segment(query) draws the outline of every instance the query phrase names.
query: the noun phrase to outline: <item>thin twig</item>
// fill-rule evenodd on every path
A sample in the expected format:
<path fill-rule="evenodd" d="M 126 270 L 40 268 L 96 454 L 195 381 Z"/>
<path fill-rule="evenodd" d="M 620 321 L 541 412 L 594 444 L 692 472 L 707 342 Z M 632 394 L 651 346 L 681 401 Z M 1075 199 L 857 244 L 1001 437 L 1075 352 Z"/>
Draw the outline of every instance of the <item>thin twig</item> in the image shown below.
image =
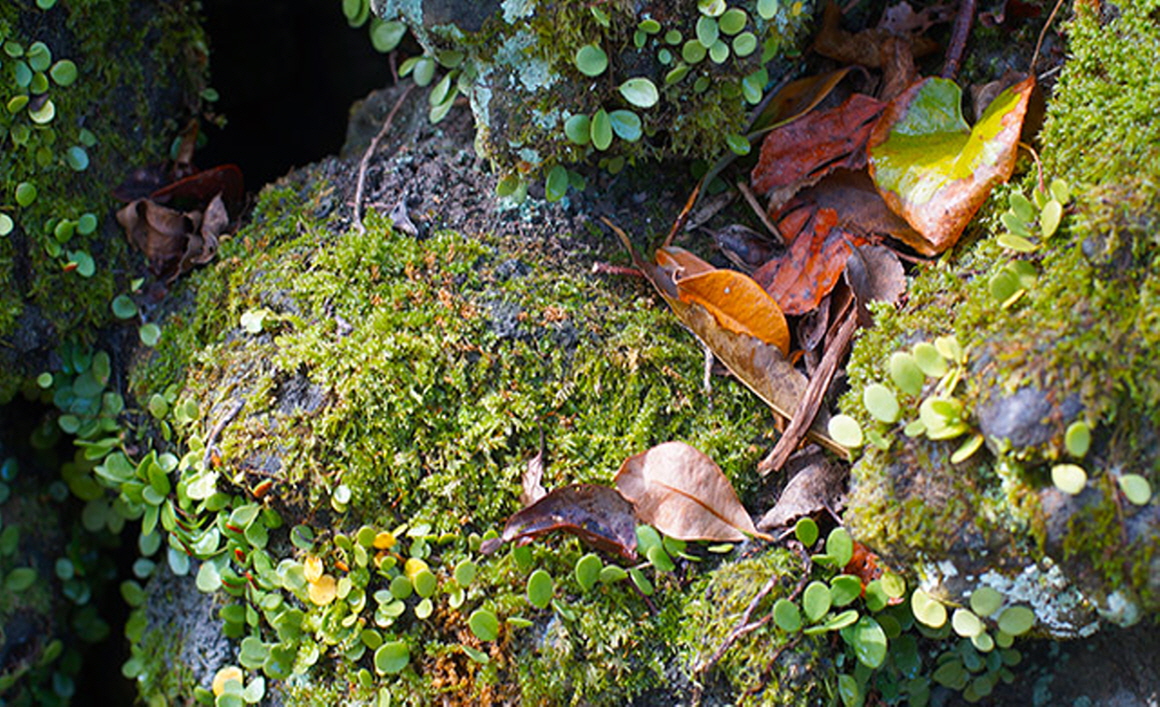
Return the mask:
<path fill-rule="evenodd" d="M 1024 142 L 1019 142 L 1017 147 L 1021 147 L 1029 153 L 1036 165 L 1037 169 L 1037 187 L 1040 192 L 1046 192 L 1046 186 L 1044 176 L 1044 172 L 1042 163 L 1034 147 Z"/>
<path fill-rule="evenodd" d="M 786 597 L 788 601 L 795 601 L 803 592 L 811 578 L 812 560 L 807 550 L 803 544 L 794 539 L 787 544 L 799 557 L 802 561 L 802 569 L 797 583 L 791 594 Z M 775 651 L 763 673 L 761 682 L 755 685 L 742 694 L 737 704 L 742 705 L 746 698 L 761 691 L 768 681 L 768 676 L 772 671 L 774 666 L 782 654 L 796 646 L 802 638 L 802 634 L 798 633 L 794 638 L 778 647 Z"/>
<path fill-rule="evenodd" d="M 1033 74 L 1036 63 L 1046 34 L 1062 5 L 1064 0 L 1058 0 L 1054 7 L 1039 35 L 1035 49 L 1029 67 L 1028 74 Z"/>
<path fill-rule="evenodd" d="M 362 203 L 366 174 L 370 159 L 377 148 L 378 144 L 384 138 L 391 126 L 394 118 L 406 98 L 414 87 L 412 82 L 402 93 L 386 117 L 384 122 L 379 131 L 370 142 L 360 161 L 354 203 L 354 224 L 360 235 L 365 233 L 365 227 L 362 222 Z"/>
<path fill-rule="evenodd" d="M 696 186 L 690 195 L 668 234 L 663 243 L 663 247 L 670 246 L 677 233 L 681 231 L 688 219 L 690 213 L 704 184 L 703 178 Z"/>
<path fill-rule="evenodd" d="M 953 79 L 959 70 L 973 23 L 976 10 L 976 0 L 960 0 L 959 9 L 953 24 L 951 37 L 948 44 L 947 58 L 941 73 L 942 78 Z"/>
<path fill-rule="evenodd" d="M 775 575 L 770 578 L 753 599 L 743 613 L 738 623 L 708 660 L 697 666 L 694 670 L 694 677 L 706 674 L 714 667 L 728 649 L 741 637 L 764 625 L 769 620 L 770 614 L 755 622 L 751 622 L 751 617 L 758 605 L 775 587 L 780 579 L 779 575 Z"/>
<path fill-rule="evenodd" d="M 798 404 L 788 427 L 768 456 L 759 463 L 758 470 L 761 475 L 765 476 L 781 467 L 806 436 L 820 408 L 821 401 L 827 391 L 841 359 L 857 327 L 857 317 L 856 308 L 848 306 L 843 315 L 838 318 L 837 333 L 827 349 L 817 369 L 811 378 L 806 390 Z"/>
<path fill-rule="evenodd" d="M 743 196 L 751 208 L 779 245 L 783 246 L 787 243 L 777 227 L 769 217 L 766 212 L 760 205 L 754 193 L 744 181 L 739 181 L 736 186 L 738 190 Z"/>

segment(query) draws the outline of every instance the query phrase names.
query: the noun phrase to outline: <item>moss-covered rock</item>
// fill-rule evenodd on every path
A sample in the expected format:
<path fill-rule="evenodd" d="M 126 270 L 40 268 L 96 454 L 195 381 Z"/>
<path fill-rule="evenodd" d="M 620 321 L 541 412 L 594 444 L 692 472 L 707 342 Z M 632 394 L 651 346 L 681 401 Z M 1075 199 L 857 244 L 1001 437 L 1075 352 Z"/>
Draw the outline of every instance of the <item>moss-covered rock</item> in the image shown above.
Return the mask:
<path fill-rule="evenodd" d="M 1160 41 L 1160 25 L 1143 5 L 1127 4 L 1105 21 L 1083 11 L 1069 26 L 1071 58 L 1055 88 L 1041 140 L 1047 176 L 1067 178 L 1076 201 L 1060 232 L 1032 255 L 1011 254 L 985 235 L 962 247 L 954 260 L 921 267 L 911 285 L 909 302 L 900 312 L 880 310 L 876 328 L 862 336 L 855 350 L 845 408 L 894 442 L 888 451 L 870 447 L 855 466 L 848 521 L 856 535 L 897 565 L 918 573 L 933 592 L 950 602 L 963 603 L 976 587 L 993 586 L 1010 599 L 1031 603 L 1046 633 L 1063 637 L 1095 630 L 1090 610 L 1124 626 L 1160 609 L 1156 588 L 1158 520 L 1155 495 L 1142 506 L 1128 502 L 1117 481 L 1128 473 L 1141 476 L 1157 489 L 1160 470 L 1155 444 L 1160 427 L 1160 367 L 1156 315 L 1160 243 L 1155 236 L 1160 203 L 1160 174 L 1153 123 L 1139 118 L 1154 101 L 1157 82 L 1139 79 L 1155 69 L 1143 63 Z M 901 425 L 917 416 L 921 399 L 936 393 L 936 378 L 929 378 L 921 395 L 900 394 L 905 420 L 890 430 L 870 419 L 861 402 L 862 389 L 872 381 L 892 385 L 888 360 L 893 352 L 952 334 L 968 352 L 961 381 L 953 391 L 937 390 L 962 402 L 987 445 L 961 464 L 949 459 L 960 443 L 902 436 Z M 1031 282 L 1022 296 L 1007 302 L 995 299 L 994 278 L 1014 260 L 1030 266 Z M 1051 467 L 1063 463 L 1081 464 L 1090 479 L 1082 493 L 1071 497 L 1052 486 Z M 1067 432 L 1075 422 L 1093 429 L 1091 447 L 1068 445 Z M 994 214 L 1006 207 L 1007 190 L 995 198 Z"/>
<path fill-rule="evenodd" d="M 98 328 L 112 319 L 108 305 L 118 290 L 127 290 L 127 250 L 124 237 L 111 216 L 111 187 L 128 177 L 130 168 L 164 160 L 176 131 L 205 86 L 206 44 L 191 7 L 181 2 L 164 3 L 163 12 L 152 5 L 124 0 L 85 0 L 38 10 L 33 3 L 5 3 L 0 10 L 0 38 L 4 51 L 0 73 L 0 138 L 6 155 L 0 165 L 0 333 L 0 401 L 7 401 L 36 374 L 49 368 L 47 354 L 64 341 L 94 342 Z"/>
<path fill-rule="evenodd" d="M 440 114 L 459 90 L 469 97 L 476 121 L 478 151 L 514 183 L 544 176 L 554 167 L 593 160 L 615 172 L 627 163 L 676 155 L 710 159 L 727 151 L 725 136 L 734 136 L 740 145 L 751 107 L 759 102 L 766 85 L 797 66 L 783 57 L 795 55 L 811 14 L 812 2 L 747 2 L 698 4 L 692 0 L 660 0 L 642 3 L 534 2 L 426 2 L 375 0 L 374 12 L 385 20 L 403 19 L 428 53 L 427 70 L 435 60 L 447 67 L 451 90 L 436 88 L 433 112 Z M 648 84 L 644 96 L 620 89 L 630 80 Z"/>

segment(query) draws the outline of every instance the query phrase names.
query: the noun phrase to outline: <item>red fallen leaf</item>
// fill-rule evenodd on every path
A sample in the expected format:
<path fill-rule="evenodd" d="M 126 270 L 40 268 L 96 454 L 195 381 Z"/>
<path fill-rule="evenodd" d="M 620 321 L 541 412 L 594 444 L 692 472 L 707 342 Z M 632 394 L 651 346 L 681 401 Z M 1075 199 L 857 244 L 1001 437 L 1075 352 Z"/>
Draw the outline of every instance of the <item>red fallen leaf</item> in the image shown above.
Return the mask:
<path fill-rule="evenodd" d="M 877 565 L 879 557 L 863 544 L 857 541 L 853 541 L 853 553 L 851 559 L 844 569 L 844 573 L 859 577 L 864 588 L 870 582 L 881 577 L 885 571 Z"/>
<path fill-rule="evenodd" d="M 751 174 L 751 183 L 754 190 L 770 197 L 770 209 L 777 208 L 799 190 L 815 183 L 838 168 L 859 169 L 866 164 L 865 144 L 885 104 L 862 94 L 852 94 L 844 103 L 830 110 L 812 113 L 770 132 L 763 141 L 759 160 Z"/>
<path fill-rule="evenodd" d="M 158 189 L 150 194 L 150 199 L 160 204 L 171 205 L 175 208 L 184 209 L 200 209 L 219 193 L 230 211 L 237 212 L 244 202 L 244 181 L 241 171 L 236 165 L 227 164 L 194 173 Z"/>
<path fill-rule="evenodd" d="M 967 125 L 961 113 L 961 89 L 949 80 L 931 77 L 916 84 L 891 101 L 873 131 L 868 144 L 870 173 L 885 202 L 912 226 L 918 237 L 902 237 L 906 243 L 924 255 L 935 255 L 953 246 L 994 186 L 1009 179 L 1015 167 L 1017 146 L 1035 83 L 1032 76 L 1003 92 L 993 101 L 973 128 Z"/>
<path fill-rule="evenodd" d="M 731 484 L 711 458 L 683 442 L 667 442 L 628 458 L 623 464 L 615 479 L 617 490 L 635 505 L 638 518 L 668 536 L 681 540 L 741 541 L 750 536 L 772 539 L 756 530 L 747 512 L 737 498 Z"/>
<path fill-rule="evenodd" d="M 576 535 L 584 542 L 600 550 L 616 554 L 629 561 L 636 560 L 636 518 L 632 504 L 613 488 L 592 484 L 575 484 L 554 490 L 531 505 L 512 515 L 508 520 L 501 536 L 483 543 L 480 550 L 488 555 L 504 543 L 515 541 L 526 542 L 553 531 L 560 531 Z"/>

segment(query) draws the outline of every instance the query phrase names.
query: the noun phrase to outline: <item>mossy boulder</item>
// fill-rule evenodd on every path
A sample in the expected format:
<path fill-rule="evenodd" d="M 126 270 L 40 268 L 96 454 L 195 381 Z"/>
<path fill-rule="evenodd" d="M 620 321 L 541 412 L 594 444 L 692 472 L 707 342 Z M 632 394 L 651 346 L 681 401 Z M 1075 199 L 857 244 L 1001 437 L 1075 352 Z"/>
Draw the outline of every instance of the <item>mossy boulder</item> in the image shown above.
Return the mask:
<path fill-rule="evenodd" d="M 403 20 L 426 51 L 423 71 L 429 78 L 436 61 L 449 69 L 432 97 L 433 115 L 440 115 L 459 90 L 470 99 L 476 123 L 478 152 L 508 178 L 509 189 L 524 189 L 528 180 L 543 179 L 553 168 L 591 161 L 617 172 L 627 163 L 679 155 L 711 160 L 727 151 L 725 136 L 734 136 L 740 145 L 752 106 L 759 102 L 766 85 L 797 68 L 793 60 L 812 14 L 811 2 L 755 2 L 699 4 L 693 0 L 657 0 L 643 3 L 535 2 L 421 2 L 374 0 L 374 12 L 385 21 Z M 568 187 L 566 179 L 552 190 Z"/>
<path fill-rule="evenodd" d="M 204 89 L 207 52 L 204 36 L 191 8 L 177 2 L 163 12 L 143 3 L 119 0 L 60 3 L 44 11 L 29 3 L 5 3 L 0 10 L 0 41 L 4 48 L 0 76 L 0 142 L 4 143 L 5 159 L 0 162 L 0 227 L 0 402 L 6 402 L 40 372 L 50 369 L 48 354 L 65 342 L 94 343 L 99 328 L 113 319 L 108 305 L 117 292 L 127 290 L 128 251 L 123 234 L 111 217 L 111 188 L 129 176 L 129 169 L 165 160 L 173 137 Z"/>
<path fill-rule="evenodd" d="M 1075 199 L 1060 231 L 1030 256 L 1002 249 L 993 236 L 981 234 L 959 249 L 953 261 L 919 268 L 903 310 L 879 310 L 876 327 L 859 340 L 851 367 L 852 389 L 844 408 L 874 426 L 862 403 L 862 390 L 872 382 L 891 384 L 889 357 L 918 343 L 953 334 L 968 354 L 961 381 L 952 393 L 966 408 L 970 425 L 982 435 L 986 445 L 963 462 L 950 460 L 964 438 L 950 442 L 902 436 L 902 424 L 918 416 L 920 400 L 935 393 L 937 378 L 929 378 L 920 396 L 900 393 L 905 420 L 886 434 L 893 445 L 887 450 L 869 448 L 855 466 L 847 520 L 856 536 L 898 567 L 918 574 L 928 589 L 948 602 L 964 605 L 973 589 L 991 585 L 1011 600 L 1029 602 L 1038 614 L 1040 632 L 1056 636 L 1085 635 L 1096 629 L 1096 615 L 1127 626 L 1160 610 L 1157 582 L 1160 515 L 1155 493 L 1141 505 L 1129 501 L 1118 485 L 1126 474 L 1145 478 L 1155 490 L 1160 482 L 1160 459 L 1155 452 L 1160 426 L 1160 373 L 1155 304 L 1160 293 L 1160 241 L 1155 236 L 1160 212 L 1159 136 L 1153 121 L 1141 120 L 1156 100 L 1157 83 L 1139 80 L 1160 42 L 1160 25 L 1144 6 L 1129 3 L 1103 19 L 1083 11 L 1068 27 L 1071 54 L 1054 89 L 1041 139 L 1046 177 L 1067 179 Z M 995 298 L 995 278 L 1015 260 L 1032 275 L 1022 296 L 1010 302 Z M 1089 478 L 1081 493 L 1072 497 L 1052 485 L 1052 467 L 1065 463 L 1083 466 Z M 1090 445 L 1069 444 L 1068 431 L 1075 423 L 1092 430 Z M 991 227 L 998 231 L 997 214 L 1007 206 L 1008 188 L 994 197 Z"/>
<path fill-rule="evenodd" d="M 130 384 L 138 398 L 180 382 L 173 408 L 187 417 L 172 428 L 175 451 L 189 449 L 176 486 L 205 502 L 182 502 L 183 526 L 220 531 L 221 542 L 200 553 L 212 570 L 190 569 L 220 599 L 227 634 L 247 640 L 240 655 L 269 682 L 283 704 L 316 704 L 341 694 L 367 699 L 380 692 L 406 702 L 427 703 L 444 693 L 466 700 L 620 704 L 633 696 L 679 694 L 689 683 L 668 684 L 705 645 L 680 637 L 691 587 L 686 576 L 649 572 L 657 593 L 646 599 L 626 580 L 584 591 L 572 574 L 585 549 L 574 539 L 551 539 L 489 557 L 478 554 L 478 540 L 518 508 L 522 474 L 543 443 L 547 489 L 578 482 L 609 483 L 624 458 L 660 442 L 681 439 L 712 456 L 743 495 L 755 485 L 754 465 L 772 433 L 770 412 L 738 382 L 722 381 L 703 391 L 703 352 L 640 280 L 590 274 L 592 259 L 624 255 L 578 208 L 530 199 L 518 208 L 500 208 L 490 178 L 470 169 L 470 146 L 420 123 L 412 125 L 422 138 L 368 170 L 366 201 L 395 214 L 396 223 L 370 210 L 361 233 L 350 219 L 359 161 L 327 159 L 264 189 L 250 223 L 222 247 L 218 260 L 174 289 L 159 346 L 138 352 Z M 391 548 L 423 558 L 439 587 L 425 610 L 411 593 L 396 618 L 375 611 L 391 601 L 388 553 L 355 544 L 394 532 Z M 312 599 L 301 573 L 308 556 L 320 557 L 328 575 L 353 582 L 366 604 Z M 173 697 L 168 650 L 135 650 L 143 698 Z M 533 566 L 553 574 L 558 608 L 530 607 L 524 585 Z M 498 640 L 480 641 L 467 621 L 475 610 L 493 611 L 501 620 Z M 410 660 L 396 675 L 393 664 L 374 661 L 382 639 Z M 466 560 L 478 564 L 479 576 L 459 595 L 453 568 Z M 171 624 L 150 620 L 137 645 L 154 646 Z M 235 596 L 252 608 L 254 623 L 231 624 Z M 309 527 L 316 539 L 308 546 L 287 539 L 295 527 Z M 268 534 L 252 537 L 239 509 L 249 523 L 268 523 Z M 368 649 L 358 627 L 381 633 Z"/>

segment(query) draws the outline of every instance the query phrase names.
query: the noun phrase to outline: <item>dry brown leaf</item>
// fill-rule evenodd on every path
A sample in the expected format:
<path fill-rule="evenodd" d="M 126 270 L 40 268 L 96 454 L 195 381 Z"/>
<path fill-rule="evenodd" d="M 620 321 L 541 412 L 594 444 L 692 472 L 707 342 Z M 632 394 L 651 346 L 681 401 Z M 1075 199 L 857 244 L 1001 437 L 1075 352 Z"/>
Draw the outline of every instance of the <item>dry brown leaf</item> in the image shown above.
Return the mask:
<path fill-rule="evenodd" d="M 790 526 L 799 518 L 813 515 L 827 509 L 836 511 L 843 506 L 848 472 L 844 466 L 819 454 L 811 457 L 811 462 L 792 477 L 774 505 L 756 524 L 759 529 L 766 531 Z"/>
<path fill-rule="evenodd" d="M 769 538 L 756 530 L 747 512 L 738 499 L 731 484 L 714 461 L 698 450 L 681 442 L 667 442 L 628 458 L 622 466 L 615 479 L 617 490 L 635 505 L 638 518 L 668 536 L 679 540 L 742 541 L 748 536 Z"/>
<path fill-rule="evenodd" d="M 543 455 L 543 448 L 541 447 L 537 454 L 529 460 L 521 480 L 521 493 L 519 498 L 522 505 L 526 507 L 531 505 L 545 496 L 547 492 L 542 483 L 544 470 Z"/>
<path fill-rule="evenodd" d="M 841 28 L 842 12 L 834 2 L 828 2 L 823 13 L 822 27 L 817 34 L 812 49 L 819 54 L 846 64 L 858 64 L 871 68 L 882 68 L 884 57 L 881 50 L 889 37 L 898 35 L 888 29 L 882 28 L 870 28 L 854 33 L 847 32 Z M 910 39 L 912 46 L 911 50 L 914 57 L 921 57 L 938 50 L 939 44 L 927 38 L 908 33 L 901 35 Z"/>
<path fill-rule="evenodd" d="M 484 542 L 481 552 L 489 554 L 506 542 L 518 541 L 525 542 L 553 531 L 567 532 L 576 535 L 583 541 L 603 551 L 614 553 L 630 561 L 636 560 L 636 518 L 632 504 L 613 488 L 592 484 L 575 484 L 554 490 L 533 504 L 512 515 L 508 520 L 501 537 Z"/>
<path fill-rule="evenodd" d="M 883 246 L 864 245 L 852 249 L 845 272 L 846 279 L 861 305 L 874 301 L 881 301 L 893 304 L 906 292 L 906 281 L 902 265 L 897 256 L 893 251 Z"/>

